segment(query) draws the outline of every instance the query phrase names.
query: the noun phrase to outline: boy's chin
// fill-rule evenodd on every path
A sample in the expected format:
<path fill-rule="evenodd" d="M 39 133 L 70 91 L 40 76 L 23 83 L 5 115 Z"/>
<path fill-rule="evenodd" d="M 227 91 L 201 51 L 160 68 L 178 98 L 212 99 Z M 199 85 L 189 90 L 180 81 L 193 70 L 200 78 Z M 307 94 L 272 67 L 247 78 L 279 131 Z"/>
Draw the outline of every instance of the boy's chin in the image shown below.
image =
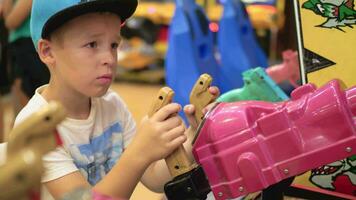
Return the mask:
<path fill-rule="evenodd" d="M 107 89 L 103 89 L 98 91 L 94 91 L 86 95 L 86 96 L 93 97 L 100 97 L 104 96 L 107 92 L 109 88 L 105 88 Z"/>

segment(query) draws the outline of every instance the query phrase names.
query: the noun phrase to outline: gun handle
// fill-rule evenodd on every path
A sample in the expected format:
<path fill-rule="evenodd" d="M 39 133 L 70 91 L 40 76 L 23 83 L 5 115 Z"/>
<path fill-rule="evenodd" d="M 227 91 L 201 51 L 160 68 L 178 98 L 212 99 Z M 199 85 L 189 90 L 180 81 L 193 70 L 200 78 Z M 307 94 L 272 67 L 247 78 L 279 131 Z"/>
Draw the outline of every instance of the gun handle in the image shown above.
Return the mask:
<path fill-rule="evenodd" d="M 173 90 L 171 88 L 167 87 L 164 87 L 160 89 L 148 112 L 148 117 L 152 117 L 154 113 L 155 113 L 160 109 L 171 102 L 173 102 L 172 101 L 174 94 Z"/>
<path fill-rule="evenodd" d="M 190 94 L 190 103 L 194 105 L 195 107 L 195 117 L 197 121 L 198 124 L 200 124 L 204 116 L 203 111 L 202 113 L 203 108 L 213 101 L 214 97 L 213 95 L 209 93 L 208 89 L 211 85 L 212 81 L 212 77 L 210 75 L 206 74 L 202 74 L 196 82 Z"/>
<path fill-rule="evenodd" d="M 18 152 L 19 149 L 25 148 L 32 148 L 44 154 L 55 149 L 59 145 L 61 145 L 60 137 L 56 129 L 57 124 L 64 120 L 66 116 L 66 112 L 64 107 L 60 103 L 54 102 L 50 102 L 49 104 L 34 113 L 19 124 L 14 128 L 10 131 L 7 150 L 7 155 L 10 156 Z"/>
<path fill-rule="evenodd" d="M 183 146 L 184 145 L 181 145 L 168 156 L 165 160 L 168 167 L 169 171 L 173 177 L 183 174 L 191 170 L 192 168 L 191 163 L 185 150 Z M 161 108 L 166 105 L 172 102 L 173 97 L 174 93 L 172 89 L 168 87 L 164 87 L 162 88 L 161 88 L 156 97 L 148 113 L 149 118 L 150 117 Z"/>
<path fill-rule="evenodd" d="M 181 145 L 168 156 L 165 160 L 167 164 L 169 171 L 173 178 L 186 173 L 187 172 L 191 171 L 195 166 L 196 165 L 192 165 L 191 161 L 190 161 L 183 145 Z"/>
<path fill-rule="evenodd" d="M 1 187 L 0 199 L 4 200 L 19 199 L 26 199 L 28 196 L 28 194 L 31 190 L 40 188 L 41 175 L 43 171 L 42 160 L 42 153 L 30 148 L 25 148 L 10 156 L 4 165 L 0 166 L 0 189 Z"/>

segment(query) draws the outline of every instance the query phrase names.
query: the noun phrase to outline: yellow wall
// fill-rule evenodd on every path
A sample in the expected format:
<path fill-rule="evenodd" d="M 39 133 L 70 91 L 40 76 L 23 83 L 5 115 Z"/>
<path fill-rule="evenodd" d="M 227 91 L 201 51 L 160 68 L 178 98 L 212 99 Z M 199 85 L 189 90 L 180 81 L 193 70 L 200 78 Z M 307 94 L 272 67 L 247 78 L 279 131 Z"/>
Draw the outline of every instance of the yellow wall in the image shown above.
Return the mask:
<path fill-rule="evenodd" d="M 304 47 L 336 63 L 337 64 L 307 74 L 307 82 L 316 84 L 318 87 L 335 78 L 342 80 L 348 88 L 356 85 L 356 25 L 351 26 L 354 28 L 346 27 L 341 27 L 342 31 L 335 28 L 326 28 L 318 27 L 316 26 L 322 24 L 328 19 L 316 14 L 310 10 L 301 8 L 302 4 L 308 0 L 295 0 L 299 2 L 299 8 L 301 20 L 299 22 L 302 28 L 302 34 Z M 294 183 L 316 187 L 308 180 L 310 176 L 310 172 L 308 172 L 298 177 L 297 177 Z"/>
<path fill-rule="evenodd" d="M 298 0 L 299 3 L 302 21 L 301 25 L 303 33 L 304 47 L 336 63 L 335 65 L 307 74 L 308 82 L 314 83 L 318 86 L 322 85 L 334 78 L 337 78 L 343 80 L 347 87 L 356 85 L 356 25 L 353 25 L 353 28 L 347 27 L 341 27 L 344 31 L 344 32 L 334 28 L 327 28 L 315 27 L 326 21 L 326 18 L 316 14 L 310 10 L 300 8 L 306 0 Z"/>

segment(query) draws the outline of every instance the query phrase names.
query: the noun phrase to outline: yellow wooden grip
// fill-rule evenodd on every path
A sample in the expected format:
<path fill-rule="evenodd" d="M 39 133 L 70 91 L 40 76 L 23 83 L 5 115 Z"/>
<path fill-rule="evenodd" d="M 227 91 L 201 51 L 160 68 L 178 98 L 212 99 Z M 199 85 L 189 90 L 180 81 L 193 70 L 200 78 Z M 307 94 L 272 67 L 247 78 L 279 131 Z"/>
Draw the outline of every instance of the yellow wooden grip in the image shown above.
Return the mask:
<path fill-rule="evenodd" d="M 160 109 L 164 106 L 172 102 L 173 96 L 174 96 L 174 92 L 171 88 L 167 87 L 164 87 L 160 89 L 153 103 L 148 112 L 148 116 L 150 117 Z"/>
<path fill-rule="evenodd" d="M 192 167 L 187 154 L 185 150 L 183 145 L 181 145 L 168 156 L 165 159 L 167 166 L 172 177 L 175 177 L 185 173 L 191 170 L 193 168 Z M 152 105 L 149 110 L 148 115 L 150 118 L 156 112 L 164 106 L 172 102 L 173 97 L 174 93 L 172 89 L 168 87 L 164 87 L 159 90 L 159 91 Z"/>
<path fill-rule="evenodd" d="M 0 189 L 1 187 L 0 199 L 24 199 L 32 189 L 38 189 L 39 191 L 41 176 L 43 171 L 42 156 L 48 152 L 55 149 L 57 146 L 58 139 L 55 135 L 57 124 L 61 122 L 65 117 L 66 113 L 63 107 L 58 103 L 52 102 L 47 105 L 27 118 L 13 129 L 9 135 L 9 140 L 7 146 L 7 159 L 5 164 L 0 167 Z"/>
<path fill-rule="evenodd" d="M 214 97 L 208 90 L 211 85 L 212 81 L 212 77 L 210 75 L 206 74 L 202 74 L 196 82 L 190 94 L 190 103 L 195 106 L 195 117 L 198 124 L 200 124 L 204 116 L 202 110 L 210 103 L 214 100 Z"/>
<path fill-rule="evenodd" d="M 57 146 L 54 134 L 57 124 L 64 120 L 66 113 L 63 106 L 60 103 L 52 102 L 47 105 L 27 118 L 12 130 L 9 135 L 8 147 L 7 151 L 8 157 L 15 153 L 20 149 L 27 147 L 36 149 L 40 152 L 45 153 L 55 149 Z"/>

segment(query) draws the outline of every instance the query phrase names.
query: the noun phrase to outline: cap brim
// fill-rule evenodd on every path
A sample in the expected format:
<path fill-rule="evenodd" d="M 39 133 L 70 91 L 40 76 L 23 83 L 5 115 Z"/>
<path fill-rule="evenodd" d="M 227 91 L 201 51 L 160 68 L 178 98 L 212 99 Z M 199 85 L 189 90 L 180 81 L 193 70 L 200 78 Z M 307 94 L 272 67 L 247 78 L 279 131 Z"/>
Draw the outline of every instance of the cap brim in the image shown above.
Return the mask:
<path fill-rule="evenodd" d="M 43 28 L 42 33 L 42 38 L 47 38 L 52 32 L 65 23 L 74 18 L 88 13 L 95 12 L 111 12 L 117 14 L 120 18 L 123 23 L 127 19 L 135 12 L 137 5 L 137 0 L 105 0 L 100 1 L 88 1 L 88 2 L 69 7 L 54 15 L 46 22 Z"/>

